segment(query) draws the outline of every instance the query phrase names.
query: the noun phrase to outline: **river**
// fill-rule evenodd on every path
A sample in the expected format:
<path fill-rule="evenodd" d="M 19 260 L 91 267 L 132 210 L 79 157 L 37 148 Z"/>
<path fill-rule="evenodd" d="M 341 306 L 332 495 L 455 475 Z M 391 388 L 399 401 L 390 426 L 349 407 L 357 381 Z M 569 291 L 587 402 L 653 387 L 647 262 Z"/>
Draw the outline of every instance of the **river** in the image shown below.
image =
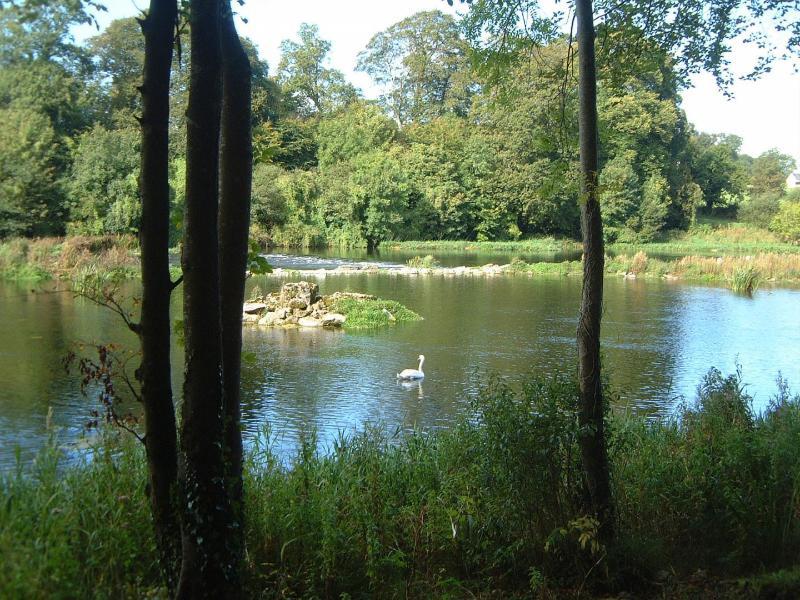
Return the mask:
<path fill-rule="evenodd" d="M 301 431 L 317 430 L 322 447 L 341 431 L 351 431 L 369 421 L 392 428 L 448 426 L 493 372 L 516 382 L 527 372 L 573 372 L 575 363 L 575 333 L 580 291 L 579 278 L 508 276 L 484 277 L 399 276 L 390 274 L 356 273 L 318 278 L 322 294 L 342 290 L 365 292 L 401 302 L 425 317 L 424 321 L 361 332 L 247 327 L 244 332 L 243 417 L 246 440 L 262 435 L 268 423 L 276 449 L 289 456 Z M 604 363 L 618 397 L 614 408 L 656 416 L 670 414 L 681 397 L 692 399 L 703 375 L 713 366 L 728 374 L 740 366 L 756 409 L 763 408 L 776 390 L 775 379 L 781 372 L 797 390 L 800 373 L 800 290 L 761 288 L 752 299 L 723 289 L 656 280 L 629 280 L 606 278 L 603 335 Z M 67 450 L 78 444 L 96 401 L 81 394 L 78 375 L 65 373 L 61 360 L 75 343 L 112 342 L 135 350 L 137 341 L 112 312 L 50 285 L 32 288 L 23 284 L 0 283 L 0 471 L 30 459 L 54 431 Z M 333 268 L 344 261 L 330 257 L 271 256 L 276 267 Z M 418 354 L 426 355 L 424 382 L 397 384 L 395 372 L 416 365 Z M 276 291 L 286 279 L 255 277 L 247 285 Z M 173 345 L 175 389 L 179 391 L 182 347 Z M 173 298 L 173 316 L 180 314 L 180 291 Z M 124 291 L 135 296 L 137 284 L 129 283 Z"/>

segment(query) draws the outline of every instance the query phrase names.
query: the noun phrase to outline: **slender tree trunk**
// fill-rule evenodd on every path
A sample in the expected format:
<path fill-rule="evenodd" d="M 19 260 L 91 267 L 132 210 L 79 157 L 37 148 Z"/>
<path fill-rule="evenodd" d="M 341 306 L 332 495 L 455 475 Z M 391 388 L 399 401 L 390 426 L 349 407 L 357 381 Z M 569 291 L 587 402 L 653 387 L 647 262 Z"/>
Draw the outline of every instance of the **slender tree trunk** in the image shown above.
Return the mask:
<path fill-rule="evenodd" d="M 190 7 L 191 41 L 191 68 L 187 125 L 187 157 L 185 231 L 182 261 L 184 276 L 185 365 L 181 433 L 180 481 L 184 499 L 182 530 L 182 564 L 177 598 L 219 598 L 234 597 L 229 592 L 234 562 L 228 542 L 231 519 L 229 501 L 225 490 L 222 367 L 218 241 L 219 148 L 221 88 L 220 28 L 221 0 L 192 0 Z"/>
<path fill-rule="evenodd" d="M 222 350 L 225 430 L 225 466 L 234 522 L 231 544 L 239 565 L 244 554 L 243 517 L 243 461 L 241 427 L 240 392 L 242 329 L 242 310 L 247 263 L 250 203 L 252 175 L 251 96 L 251 71 L 249 61 L 240 41 L 229 2 L 225 0 L 222 28 L 223 95 L 222 99 L 220 165 L 220 200 L 219 219 Z"/>
<path fill-rule="evenodd" d="M 141 319 L 138 330 L 142 351 L 142 362 L 138 375 L 142 385 L 141 394 L 144 407 L 150 498 L 155 532 L 159 550 L 161 566 L 170 589 L 175 589 L 180 541 L 176 496 L 177 460 L 177 437 L 171 385 L 170 342 L 170 314 L 169 307 L 172 284 L 170 279 L 168 257 L 169 208 L 168 151 L 169 86 L 177 8 L 176 0 L 151 0 L 147 16 L 140 22 L 145 39 L 145 53 L 142 92 L 143 111 L 141 121 L 142 138 L 140 188 L 142 211 L 140 233 L 142 276 L 142 296 Z"/>
<path fill-rule="evenodd" d="M 579 128 L 581 172 L 581 222 L 583 237 L 584 270 L 579 323 L 577 333 L 580 393 L 579 420 L 581 431 L 580 442 L 582 462 L 586 481 L 588 508 L 599 518 L 601 537 L 607 542 L 613 534 L 613 516 L 608 459 L 604 429 L 604 416 L 605 410 L 601 377 L 600 341 L 603 289 L 604 257 L 603 233 L 597 186 L 598 176 L 598 132 L 596 98 L 596 69 L 595 62 L 592 0 L 576 0 L 576 13 L 578 29 L 579 87 Z"/>

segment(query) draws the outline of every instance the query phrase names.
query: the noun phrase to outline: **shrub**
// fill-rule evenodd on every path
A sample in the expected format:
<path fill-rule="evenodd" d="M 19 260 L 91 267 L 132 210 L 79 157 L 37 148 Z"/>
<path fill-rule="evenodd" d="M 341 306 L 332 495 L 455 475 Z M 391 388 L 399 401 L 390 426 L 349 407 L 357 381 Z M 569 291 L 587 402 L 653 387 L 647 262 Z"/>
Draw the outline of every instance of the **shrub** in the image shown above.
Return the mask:
<path fill-rule="evenodd" d="M 431 255 L 427 255 L 423 257 L 418 256 L 414 256 L 406 261 L 407 266 L 414 268 L 425 268 L 430 269 L 435 268 L 440 266 L 440 263 Z"/>
<path fill-rule="evenodd" d="M 771 194 L 767 193 L 754 196 L 740 206 L 738 210 L 738 216 L 742 221 L 766 228 L 778 212 L 780 208 L 780 196 L 777 194 Z"/>
<path fill-rule="evenodd" d="M 784 201 L 779 210 L 770 223 L 770 229 L 781 236 L 788 241 L 796 243 L 800 242 L 800 200 L 798 201 Z"/>

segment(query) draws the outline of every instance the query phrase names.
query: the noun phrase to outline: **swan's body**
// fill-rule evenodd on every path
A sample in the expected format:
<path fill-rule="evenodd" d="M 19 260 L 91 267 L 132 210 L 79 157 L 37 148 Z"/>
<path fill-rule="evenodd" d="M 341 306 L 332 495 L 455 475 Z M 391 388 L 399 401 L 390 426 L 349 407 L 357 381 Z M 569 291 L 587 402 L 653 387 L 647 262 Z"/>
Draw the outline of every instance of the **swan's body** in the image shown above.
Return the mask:
<path fill-rule="evenodd" d="M 419 355 L 419 364 L 418 369 L 405 369 L 399 373 L 397 373 L 397 378 L 404 380 L 414 380 L 423 379 L 425 376 L 422 370 L 423 364 L 425 359 L 424 355 Z"/>

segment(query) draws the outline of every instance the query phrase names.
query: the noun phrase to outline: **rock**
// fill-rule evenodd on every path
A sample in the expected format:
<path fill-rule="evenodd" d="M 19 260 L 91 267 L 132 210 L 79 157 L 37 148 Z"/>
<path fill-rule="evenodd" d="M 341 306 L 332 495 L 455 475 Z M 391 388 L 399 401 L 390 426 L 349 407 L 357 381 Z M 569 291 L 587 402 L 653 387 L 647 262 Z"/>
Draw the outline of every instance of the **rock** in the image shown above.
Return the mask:
<path fill-rule="evenodd" d="M 243 306 L 243 313 L 248 314 L 258 314 L 266 311 L 267 307 L 266 303 L 258 302 L 245 302 Z"/>
<path fill-rule="evenodd" d="M 296 300 L 299 308 L 299 303 L 304 303 L 304 308 L 315 303 L 319 298 L 319 289 L 316 283 L 304 281 L 285 283 L 281 288 L 280 295 L 280 305 L 291 305 L 292 301 Z"/>
<path fill-rule="evenodd" d="M 281 324 L 284 320 L 284 316 L 275 311 L 276 312 L 268 312 L 258 321 L 258 325 L 267 326 L 275 326 Z"/>
<path fill-rule="evenodd" d="M 305 310 L 308 306 L 307 302 L 299 298 L 292 298 L 289 302 L 288 307 L 294 310 Z"/>
<path fill-rule="evenodd" d="M 341 326 L 346 320 L 346 316 L 338 313 L 328 313 L 322 317 L 321 322 L 322 326 L 331 327 Z"/>
<path fill-rule="evenodd" d="M 261 319 L 260 315 L 256 314 L 248 313 L 244 313 L 242 317 L 242 322 L 245 323 L 256 323 Z"/>
<path fill-rule="evenodd" d="M 324 324 L 321 320 L 310 317 L 302 317 L 298 319 L 298 324 L 302 327 L 320 327 Z"/>

